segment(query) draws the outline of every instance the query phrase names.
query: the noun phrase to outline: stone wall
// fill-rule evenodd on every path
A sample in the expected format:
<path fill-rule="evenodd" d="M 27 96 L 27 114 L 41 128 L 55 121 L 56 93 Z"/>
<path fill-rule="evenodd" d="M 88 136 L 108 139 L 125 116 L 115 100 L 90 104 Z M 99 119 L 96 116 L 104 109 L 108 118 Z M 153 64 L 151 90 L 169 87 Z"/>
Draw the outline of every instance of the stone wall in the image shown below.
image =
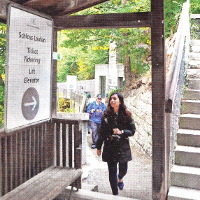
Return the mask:
<path fill-rule="evenodd" d="M 191 39 L 196 40 L 194 39 L 199 40 L 200 40 L 200 14 L 192 14 L 191 17 Z"/>
<path fill-rule="evenodd" d="M 124 94 L 125 99 L 125 103 L 129 110 L 132 112 L 133 116 L 136 126 L 136 132 L 134 136 L 130 138 L 130 143 L 138 148 L 142 151 L 146 153 L 151 156 L 152 152 L 152 99 L 151 80 L 151 76 L 149 72 L 146 76 L 144 76 L 136 87 L 136 89 L 133 89 L 129 91 Z"/>

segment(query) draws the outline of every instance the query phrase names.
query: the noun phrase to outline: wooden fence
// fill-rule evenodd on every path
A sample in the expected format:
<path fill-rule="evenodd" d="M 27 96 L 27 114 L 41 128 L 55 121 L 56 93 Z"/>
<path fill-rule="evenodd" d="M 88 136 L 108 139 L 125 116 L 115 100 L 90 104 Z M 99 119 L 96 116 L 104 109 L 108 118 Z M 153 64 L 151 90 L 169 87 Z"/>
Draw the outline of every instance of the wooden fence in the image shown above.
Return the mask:
<path fill-rule="evenodd" d="M 74 110 L 74 113 L 80 113 L 84 112 L 84 111 L 86 104 L 86 95 L 75 92 L 71 92 L 70 95 L 70 108 Z"/>
<path fill-rule="evenodd" d="M 12 190 L 29 179 L 42 171 L 52 165 L 57 166 L 66 166 L 72 168 L 81 168 L 81 151 L 82 137 L 79 120 L 54 119 L 50 122 L 42 123 L 37 125 L 26 128 L 7 134 L 4 131 L 0 132 L 0 196 L 1 196 Z M 81 180 L 80 178 L 76 181 L 75 185 L 77 188 L 81 188 Z"/>

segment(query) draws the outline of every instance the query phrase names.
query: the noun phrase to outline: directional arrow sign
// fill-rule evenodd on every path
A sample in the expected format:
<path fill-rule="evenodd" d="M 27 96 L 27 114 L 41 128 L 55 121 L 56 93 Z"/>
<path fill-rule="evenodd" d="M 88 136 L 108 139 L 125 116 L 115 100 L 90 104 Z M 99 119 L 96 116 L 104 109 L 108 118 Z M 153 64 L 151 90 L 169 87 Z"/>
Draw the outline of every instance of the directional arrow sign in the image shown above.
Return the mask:
<path fill-rule="evenodd" d="M 32 106 L 32 110 L 33 112 L 37 104 L 37 102 L 34 96 L 32 96 L 33 101 L 29 103 L 24 103 L 24 106 Z"/>
<path fill-rule="evenodd" d="M 5 119 L 4 117 L 5 125 L 5 131 L 8 133 L 28 126 L 47 121 L 51 118 L 52 108 L 51 110 L 52 100 L 52 64 L 53 30 L 54 25 L 51 17 L 40 13 L 10 4 L 8 7 L 8 21 L 7 23 L 8 27 L 7 52 L 6 81 Z"/>
<path fill-rule="evenodd" d="M 31 120 L 35 118 L 38 112 L 39 106 L 39 95 L 36 89 L 32 87 L 31 87 L 27 89 L 24 94 L 22 100 L 22 105 L 21 103 L 22 107 L 21 105 L 22 113 L 23 115 L 26 120 Z"/>

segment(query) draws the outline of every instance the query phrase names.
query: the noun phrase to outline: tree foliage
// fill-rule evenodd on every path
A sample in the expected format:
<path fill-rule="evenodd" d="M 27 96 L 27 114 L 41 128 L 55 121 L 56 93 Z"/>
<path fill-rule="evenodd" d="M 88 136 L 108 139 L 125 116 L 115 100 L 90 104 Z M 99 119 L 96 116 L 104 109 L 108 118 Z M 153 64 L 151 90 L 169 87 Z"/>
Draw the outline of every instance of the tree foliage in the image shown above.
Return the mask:
<path fill-rule="evenodd" d="M 59 39 L 61 42 L 59 50 L 63 55 L 63 59 L 58 64 L 58 81 L 61 82 L 66 80 L 66 75 L 77 75 L 79 80 L 90 79 L 94 78 L 94 68 L 95 64 L 103 63 L 101 64 L 108 63 L 108 47 L 102 39 L 96 37 L 96 30 L 81 30 L 77 29 L 72 31 L 62 31 L 59 36 Z"/>
<path fill-rule="evenodd" d="M 63 74 L 58 77 L 58 81 L 64 81 L 67 74 L 78 75 L 78 80 L 94 78 L 94 70 L 95 64 L 101 64 L 108 63 L 108 52 L 109 42 L 116 41 L 117 45 L 117 51 L 119 55 L 119 62 L 126 63 L 125 59 L 129 59 L 131 70 L 131 78 L 139 76 L 144 72 L 149 69 L 150 48 L 150 29 L 144 28 L 140 28 L 136 29 L 102 29 L 72 30 L 62 31 L 63 36 L 61 44 L 60 44 L 62 48 L 67 48 L 69 53 L 73 51 L 73 71 L 72 68 L 71 62 L 67 61 L 70 56 L 65 56 L 64 60 L 59 65 L 59 74 Z M 142 12 L 149 12 L 151 9 L 151 4 L 150 0 L 111 0 L 106 2 L 74 14 L 77 15 L 103 14 L 110 13 L 119 13 Z M 183 4 L 187 0 L 165 0 L 165 38 L 171 37 L 176 32 Z M 200 5 L 198 0 L 191 0 L 191 13 L 199 13 Z M 72 49 L 76 49 L 76 56 Z M 68 70 L 62 69 L 67 67 Z M 127 57 L 128 54 L 130 58 Z"/>
<path fill-rule="evenodd" d="M 76 74 L 79 80 L 82 79 L 94 78 L 94 72 L 95 64 L 101 64 L 108 63 L 108 57 L 109 43 L 115 41 L 117 44 L 117 51 L 119 55 L 118 61 L 124 63 L 127 55 L 131 56 L 131 66 L 132 72 L 137 76 L 149 68 L 149 64 L 146 59 L 149 55 L 149 48 L 146 47 L 150 44 L 150 33 L 149 29 L 145 28 L 135 29 L 126 29 L 122 28 L 120 29 L 86 29 L 68 30 L 62 31 L 63 39 L 59 46 L 62 48 L 71 49 L 75 49 L 79 51 L 78 56 L 74 65 L 77 66 L 76 70 Z M 150 5 L 149 1 L 145 0 L 128 1 L 112 0 L 91 8 L 85 10 L 76 14 L 78 15 L 101 14 L 107 13 L 142 12 L 146 12 L 150 10 Z M 62 62 L 59 65 L 59 73 L 57 74 L 62 74 L 65 70 L 62 69 L 66 67 L 68 62 L 69 61 L 65 61 L 65 67 Z M 61 80 L 59 75 L 58 80 L 63 82 L 63 79 Z M 72 74 L 73 72 L 67 71 Z"/>
<path fill-rule="evenodd" d="M 108 56 L 109 42 L 115 40 L 118 46 L 119 62 L 125 63 L 126 55 L 130 55 L 131 70 L 134 75 L 140 74 L 149 68 L 149 61 L 150 51 L 148 47 L 151 44 L 150 39 L 150 29 L 145 28 L 141 29 L 102 29 L 74 30 L 62 31 L 59 36 L 59 50 L 63 55 L 63 60 L 60 61 L 58 65 L 58 81 L 66 81 L 66 74 L 78 75 L 78 79 L 82 80 L 85 79 L 90 79 L 94 78 L 94 68 L 95 64 L 101 64 L 108 63 Z M 75 14 L 80 15 L 113 13 L 143 12 L 150 12 L 150 0 L 111 0 L 109 1 L 79 12 Z M 175 33 L 183 3 L 187 0 L 165 0 L 165 36 L 169 37 Z M 5 74 L 6 52 L 6 25 L 1 23 L 0 24 L 0 125 L 3 124 L 4 100 L 4 84 Z M 191 13 L 196 14 L 200 14 L 200 7 L 199 0 L 190 0 L 191 9 Z"/>
<path fill-rule="evenodd" d="M 187 1 L 185 0 L 165 0 L 165 37 L 167 38 L 171 36 L 176 32 L 182 8 L 183 3 Z"/>
<path fill-rule="evenodd" d="M 200 4 L 199 0 L 190 0 L 190 9 L 192 14 L 200 14 Z"/>
<path fill-rule="evenodd" d="M 0 23 L 0 128 L 3 124 L 4 108 L 4 87 L 5 71 L 5 65 L 6 61 L 5 63 L 6 57 L 6 25 Z"/>

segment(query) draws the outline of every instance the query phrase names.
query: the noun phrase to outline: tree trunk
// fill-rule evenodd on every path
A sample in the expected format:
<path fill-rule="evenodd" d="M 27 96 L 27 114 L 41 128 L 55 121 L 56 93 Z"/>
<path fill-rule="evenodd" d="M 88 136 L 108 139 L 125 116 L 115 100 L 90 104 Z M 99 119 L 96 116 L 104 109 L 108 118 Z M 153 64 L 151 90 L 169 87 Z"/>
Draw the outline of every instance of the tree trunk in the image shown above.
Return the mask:
<path fill-rule="evenodd" d="M 127 87 L 131 86 L 132 82 L 132 77 L 131 66 L 130 55 L 125 55 L 124 67 L 124 71 L 125 77 L 126 87 Z"/>
<path fill-rule="evenodd" d="M 132 77 L 131 64 L 131 60 L 130 53 L 129 49 L 126 49 L 126 52 L 124 56 L 124 70 L 125 80 L 125 84 L 126 88 L 130 86 L 131 86 L 132 81 Z M 124 41 L 123 43 L 124 43 L 123 45 L 128 48 L 127 42 L 128 43 L 126 39 Z M 124 33 L 123 35 L 125 39 L 128 36 L 128 33 Z"/>

